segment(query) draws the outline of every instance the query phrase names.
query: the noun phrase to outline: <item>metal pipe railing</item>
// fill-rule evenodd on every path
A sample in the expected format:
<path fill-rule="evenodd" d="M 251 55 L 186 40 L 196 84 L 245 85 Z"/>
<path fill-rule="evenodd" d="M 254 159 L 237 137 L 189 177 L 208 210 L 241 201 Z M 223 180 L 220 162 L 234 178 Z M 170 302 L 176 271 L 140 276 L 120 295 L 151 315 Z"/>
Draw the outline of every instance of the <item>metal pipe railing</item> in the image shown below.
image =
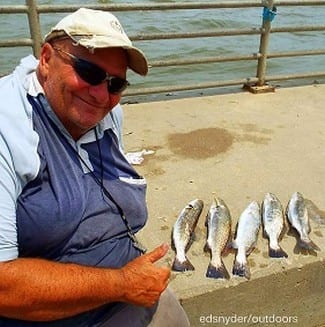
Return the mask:
<path fill-rule="evenodd" d="M 71 12 L 83 6 L 94 9 L 113 11 L 193 10 L 216 9 L 232 8 L 236 9 L 260 7 L 264 10 L 261 28 L 221 29 L 202 30 L 197 32 L 167 33 L 154 33 L 130 35 L 132 42 L 158 40 L 167 40 L 193 38 L 227 37 L 245 35 L 260 35 L 260 41 L 258 53 L 236 55 L 195 58 L 186 58 L 171 60 L 159 60 L 150 62 L 151 68 L 223 62 L 257 60 L 256 77 L 251 77 L 226 81 L 214 81 L 200 84 L 162 87 L 142 88 L 141 90 L 131 89 L 127 91 L 125 95 L 147 94 L 218 87 L 242 84 L 249 84 L 263 87 L 267 82 L 276 80 L 325 77 L 324 72 L 267 76 L 267 61 L 272 58 L 324 55 L 325 49 L 307 50 L 303 51 L 275 52 L 269 53 L 270 33 L 283 33 L 319 31 L 325 31 L 325 25 L 273 27 L 271 26 L 272 16 L 276 14 L 276 6 L 325 6 L 325 0 L 300 0 L 296 1 L 292 0 L 283 1 L 277 0 L 248 0 L 234 1 L 204 2 L 150 3 L 124 4 L 101 4 L 85 5 L 81 4 L 71 5 L 38 5 L 36 0 L 26 0 L 26 5 L 0 6 L 0 14 L 14 14 L 23 13 L 28 16 L 30 38 L 0 40 L 0 47 L 18 47 L 28 46 L 33 48 L 33 52 L 36 57 L 40 54 L 42 39 L 39 15 L 47 13 Z"/>
<path fill-rule="evenodd" d="M 41 49 L 42 42 L 42 38 L 39 19 L 36 0 L 26 0 L 26 4 L 28 8 L 27 15 L 28 13 L 28 18 L 30 33 L 32 41 L 33 48 L 33 52 L 35 56 L 39 56 Z"/>
<path fill-rule="evenodd" d="M 233 8 L 235 9 L 261 7 L 261 1 L 257 0 L 243 0 L 239 1 L 232 1 L 204 2 L 190 3 L 186 2 L 168 3 L 158 3 L 118 4 L 93 4 L 57 5 L 38 5 L 37 9 L 39 13 L 54 13 L 71 12 L 76 10 L 83 6 L 93 9 L 97 9 L 113 11 L 130 11 L 151 10 L 149 11 L 158 10 L 178 10 L 201 9 L 222 9 Z M 324 0 L 296 0 L 298 1 L 290 0 L 284 1 L 276 0 L 276 6 L 324 6 Z M 0 8 L 0 13 L 27 13 L 28 5 L 2 5 Z"/>
<path fill-rule="evenodd" d="M 229 86 L 242 85 L 256 85 L 259 81 L 257 77 L 248 77 L 250 78 L 234 79 L 235 80 L 218 81 L 202 83 L 178 85 L 174 86 L 169 86 L 135 89 L 130 90 L 125 94 L 128 96 L 146 95 L 160 93 L 171 93 L 179 91 L 186 91 L 202 89 L 216 88 Z M 268 83 L 274 81 L 280 81 L 300 79 L 310 78 L 315 79 L 320 78 L 325 76 L 325 70 L 320 72 L 316 72 L 296 74 L 276 75 L 270 75 L 265 77 L 265 82 Z"/>

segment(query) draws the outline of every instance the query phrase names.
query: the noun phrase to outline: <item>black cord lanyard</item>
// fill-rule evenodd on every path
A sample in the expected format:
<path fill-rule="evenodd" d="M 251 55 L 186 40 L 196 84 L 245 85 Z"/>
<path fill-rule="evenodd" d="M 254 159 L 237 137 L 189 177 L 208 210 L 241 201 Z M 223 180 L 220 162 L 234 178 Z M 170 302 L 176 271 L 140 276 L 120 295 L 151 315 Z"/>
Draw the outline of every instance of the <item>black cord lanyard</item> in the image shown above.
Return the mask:
<path fill-rule="evenodd" d="M 77 155 L 80 160 L 87 169 L 95 181 L 100 187 L 106 197 L 112 201 L 117 208 L 120 215 L 127 229 L 127 234 L 130 239 L 131 239 L 133 246 L 137 249 L 143 254 L 148 250 L 141 244 L 132 230 L 132 229 L 126 217 L 122 208 L 121 207 L 115 200 L 109 191 L 105 187 L 103 183 L 103 163 L 101 150 L 96 129 L 97 128 L 94 128 L 95 138 L 96 136 L 96 141 L 98 149 L 99 157 L 101 165 L 101 177 L 100 179 L 96 176 L 94 172 L 85 161 L 78 152 L 75 148 L 74 149 L 70 143 L 71 147 Z"/>

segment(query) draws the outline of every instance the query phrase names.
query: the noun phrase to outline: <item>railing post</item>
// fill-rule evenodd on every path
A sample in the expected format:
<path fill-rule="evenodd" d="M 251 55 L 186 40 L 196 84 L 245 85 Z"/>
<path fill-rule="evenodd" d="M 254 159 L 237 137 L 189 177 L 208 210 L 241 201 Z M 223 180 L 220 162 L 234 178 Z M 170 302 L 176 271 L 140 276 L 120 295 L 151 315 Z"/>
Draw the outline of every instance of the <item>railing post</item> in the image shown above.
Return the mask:
<path fill-rule="evenodd" d="M 28 8 L 28 17 L 30 32 L 31 37 L 33 44 L 33 52 L 35 56 L 35 57 L 39 57 L 41 49 L 42 41 L 38 11 L 37 10 L 37 0 L 26 0 L 26 5 Z"/>
<path fill-rule="evenodd" d="M 270 13 L 272 13 L 275 9 L 273 5 L 274 1 L 272 0 L 266 0 L 262 3 L 264 4 L 264 8 L 262 26 L 262 31 L 260 41 L 260 48 L 259 50 L 260 56 L 258 60 L 257 73 L 258 82 L 257 83 L 258 86 L 262 86 L 265 84 L 265 80 L 267 61 L 267 51 L 268 49 L 272 17 L 266 13 L 272 12 Z"/>
<path fill-rule="evenodd" d="M 258 80 L 256 84 L 247 83 L 244 85 L 244 89 L 248 89 L 250 92 L 255 93 L 274 92 L 274 87 L 265 83 L 266 70 L 267 62 L 267 56 L 269 41 L 271 26 L 271 22 L 276 14 L 276 8 L 274 5 L 274 0 L 262 0 L 263 7 L 263 17 L 261 30 L 260 43 L 258 57 L 257 68 L 257 72 L 256 76 Z"/>

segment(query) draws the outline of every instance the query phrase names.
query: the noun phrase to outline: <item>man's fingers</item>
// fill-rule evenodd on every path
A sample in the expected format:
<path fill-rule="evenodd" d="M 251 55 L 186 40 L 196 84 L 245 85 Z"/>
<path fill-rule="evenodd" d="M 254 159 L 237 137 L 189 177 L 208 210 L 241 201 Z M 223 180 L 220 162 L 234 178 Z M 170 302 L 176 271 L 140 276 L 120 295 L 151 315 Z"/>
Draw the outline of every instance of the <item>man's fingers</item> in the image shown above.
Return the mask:
<path fill-rule="evenodd" d="M 164 256 L 167 252 L 169 248 L 169 246 L 167 243 L 163 243 L 163 244 L 159 246 L 152 251 L 146 254 L 146 257 L 153 263 L 157 261 Z"/>

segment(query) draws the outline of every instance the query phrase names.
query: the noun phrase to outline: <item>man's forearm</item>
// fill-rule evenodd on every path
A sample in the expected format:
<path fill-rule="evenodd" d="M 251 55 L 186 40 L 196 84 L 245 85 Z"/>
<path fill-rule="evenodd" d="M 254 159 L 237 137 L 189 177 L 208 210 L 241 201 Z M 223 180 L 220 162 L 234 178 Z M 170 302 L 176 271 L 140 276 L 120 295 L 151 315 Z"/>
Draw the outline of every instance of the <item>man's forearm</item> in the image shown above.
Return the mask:
<path fill-rule="evenodd" d="M 123 295 L 121 292 L 123 288 L 121 284 L 121 278 L 118 274 L 118 270 L 96 268 L 78 265 L 53 262 L 40 259 L 17 259 L 12 261 L 0 264 L 0 315 L 12 318 L 28 320 L 43 321 L 58 319 L 74 315 L 94 308 L 109 302 L 121 300 Z"/>
<path fill-rule="evenodd" d="M 43 259 L 21 258 L 8 262 L 0 263 L 0 316 L 17 319 L 36 321 L 49 321 L 69 317 L 95 308 L 107 303 L 120 301 L 142 306 L 152 306 L 158 299 L 167 286 L 171 270 L 167 267 L 158 267 L 154 263 L 166 254 L 169 245 L 163 244 L 152 251 L 131 261 L 120 269 L 99 268 L 67 263 L 61 263 L 49 261 Z"/>

